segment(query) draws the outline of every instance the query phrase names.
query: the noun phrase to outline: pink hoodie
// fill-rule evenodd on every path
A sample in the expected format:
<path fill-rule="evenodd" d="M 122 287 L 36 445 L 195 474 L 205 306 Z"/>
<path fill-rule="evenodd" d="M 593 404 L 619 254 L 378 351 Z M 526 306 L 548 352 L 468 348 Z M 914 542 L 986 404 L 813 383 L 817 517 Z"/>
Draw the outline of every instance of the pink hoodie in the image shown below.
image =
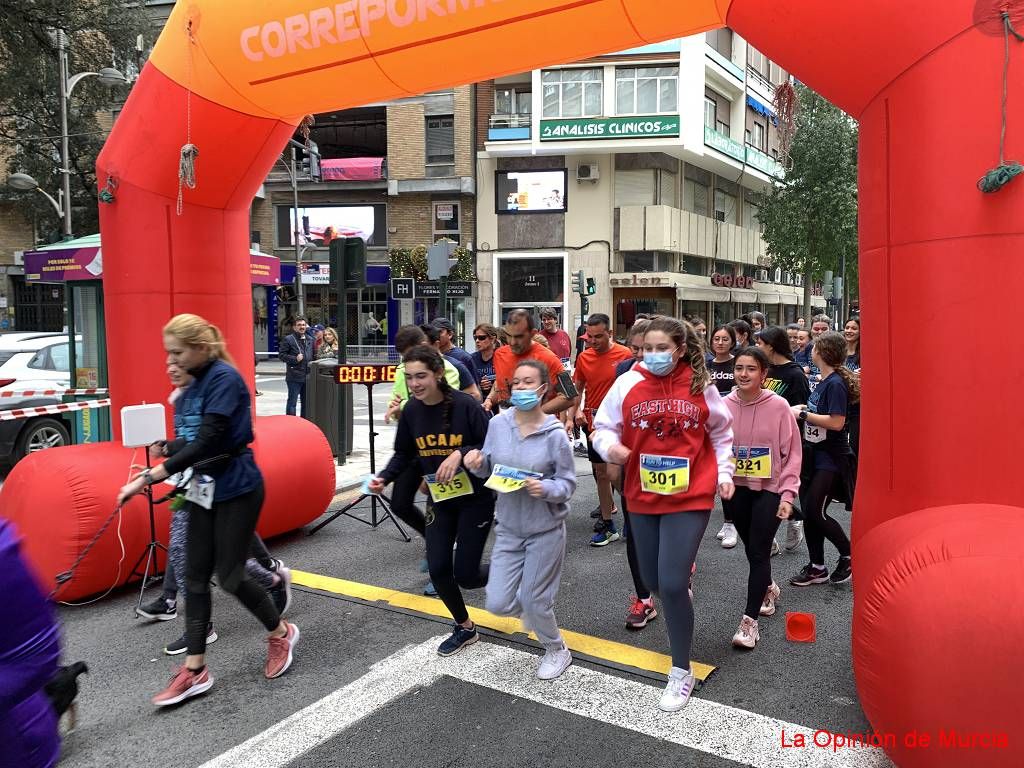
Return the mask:
<path fill-rule="evenodd" d="M 732 418 L 734 458 L 739 462 L 733 482 L 756 491 L 764 490 L 780 494 L 782 501 L 792 502 L 798 493 L 802 453 L 800 431 L 787 401 L 769 390 L 762 390 L 761 396 L 753 402 L 743 402 L 735 389 L 724 398 Z M 767 472 L 766 449 L 770 452 L 770 479 L 743 475 L 744 464 L 751 475 L 760 471 Z"/>

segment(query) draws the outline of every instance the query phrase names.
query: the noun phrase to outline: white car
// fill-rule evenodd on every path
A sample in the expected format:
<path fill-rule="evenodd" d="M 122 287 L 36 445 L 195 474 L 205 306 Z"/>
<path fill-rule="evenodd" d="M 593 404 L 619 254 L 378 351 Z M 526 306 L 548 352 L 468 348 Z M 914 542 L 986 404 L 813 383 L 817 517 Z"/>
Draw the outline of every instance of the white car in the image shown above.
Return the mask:
<path fill-rule="evenodd" d="M 71 381 L 69 339 L 68 334 L 35 332 L 0 333 L 0 391 L 50 390 L 69 387 Z M 53 414 L 21 419 L 0 421 L 0 463 L 14 464 L 28 453 L 69 444 L 71 440 L 71 422 L 59 415 Z M 55 396 L 16 396 L 0 397 L 0 411 L 59 403 L 62 398 Z M 77 354 L 81 356 L 81 338 L 76 338 Z"/>

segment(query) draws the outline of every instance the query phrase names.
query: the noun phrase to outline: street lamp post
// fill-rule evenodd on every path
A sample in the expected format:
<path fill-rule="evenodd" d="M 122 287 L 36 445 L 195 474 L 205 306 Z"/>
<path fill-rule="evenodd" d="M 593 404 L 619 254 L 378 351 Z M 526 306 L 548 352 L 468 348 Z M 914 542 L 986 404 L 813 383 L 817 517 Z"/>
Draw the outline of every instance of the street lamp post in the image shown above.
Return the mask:
<path fill-rule="evenodd" d="M 69 77 L 68 71 L 67 40 L 65 33 L 58 29 L 56 33 L 58 52 L 60 96 L 61 142 L 62 204 L 60 214 L 63 219 L 63 235 L 65 240 L 72 238 L 70 181 L 71 177 L 68 126 L 68 114 L 69 102 L 72 91 L 79 82 L 87 77 L 97 76 L 103 84 L 109 87 L 127 82 L 127 78 L 118 70 L 111 68 L 103 68 L 96 72 L 83 72 Z"/>

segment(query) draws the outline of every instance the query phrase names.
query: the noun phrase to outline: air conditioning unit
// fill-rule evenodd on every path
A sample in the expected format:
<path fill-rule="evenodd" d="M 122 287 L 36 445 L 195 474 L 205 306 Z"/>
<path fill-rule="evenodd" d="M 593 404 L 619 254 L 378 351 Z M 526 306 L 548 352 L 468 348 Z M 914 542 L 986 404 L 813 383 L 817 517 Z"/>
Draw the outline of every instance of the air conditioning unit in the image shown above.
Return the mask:
<path fill-rule="evenodd" d="M 776 267 L 774 271 L 774 283 L 778 283 L 782 282 L 782 271 L 781 267 Z"/>
<path fill-rule="evenodd" d="M 583 181 L 593 181 L 595 182 L 600 178 L 599 165 L 595 163 L 590 164 L 578 164 L 576 170 L 576 179 L 578 182 Z"/>
<path fill-rule="evenodd" d="M 803 274 L 794 274 L 794 284 L 797 286 L 803 286 Z"/>
<path fill-rule="evenodd" d="M 715 210 L 715 219 L 720 222 L 725 222 L 726 218 L 726 211 Z"/>
<path fill-rule="evenodd" d="M 756 271 L 755 278 L 756 280 L 762 282 L 768 282 L 768 270 L 764 269 L 759 269 Z"/>

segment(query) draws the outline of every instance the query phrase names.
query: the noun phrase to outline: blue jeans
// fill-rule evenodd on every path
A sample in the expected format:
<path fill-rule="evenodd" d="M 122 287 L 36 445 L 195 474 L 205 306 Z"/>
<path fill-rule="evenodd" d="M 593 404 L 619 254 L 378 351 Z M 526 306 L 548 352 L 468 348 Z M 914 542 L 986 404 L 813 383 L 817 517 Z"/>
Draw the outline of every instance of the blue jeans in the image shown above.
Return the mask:
<path fill-rule="evenodd" d="M 286 381 L 288 393 L 286 408 L 286 415 L 296 415 L 296 401 L 301 399 L 300 413 L 301 417 L 305 418 L 307 413 L 306 402 L 306 385 L 305 381 Z"/>

